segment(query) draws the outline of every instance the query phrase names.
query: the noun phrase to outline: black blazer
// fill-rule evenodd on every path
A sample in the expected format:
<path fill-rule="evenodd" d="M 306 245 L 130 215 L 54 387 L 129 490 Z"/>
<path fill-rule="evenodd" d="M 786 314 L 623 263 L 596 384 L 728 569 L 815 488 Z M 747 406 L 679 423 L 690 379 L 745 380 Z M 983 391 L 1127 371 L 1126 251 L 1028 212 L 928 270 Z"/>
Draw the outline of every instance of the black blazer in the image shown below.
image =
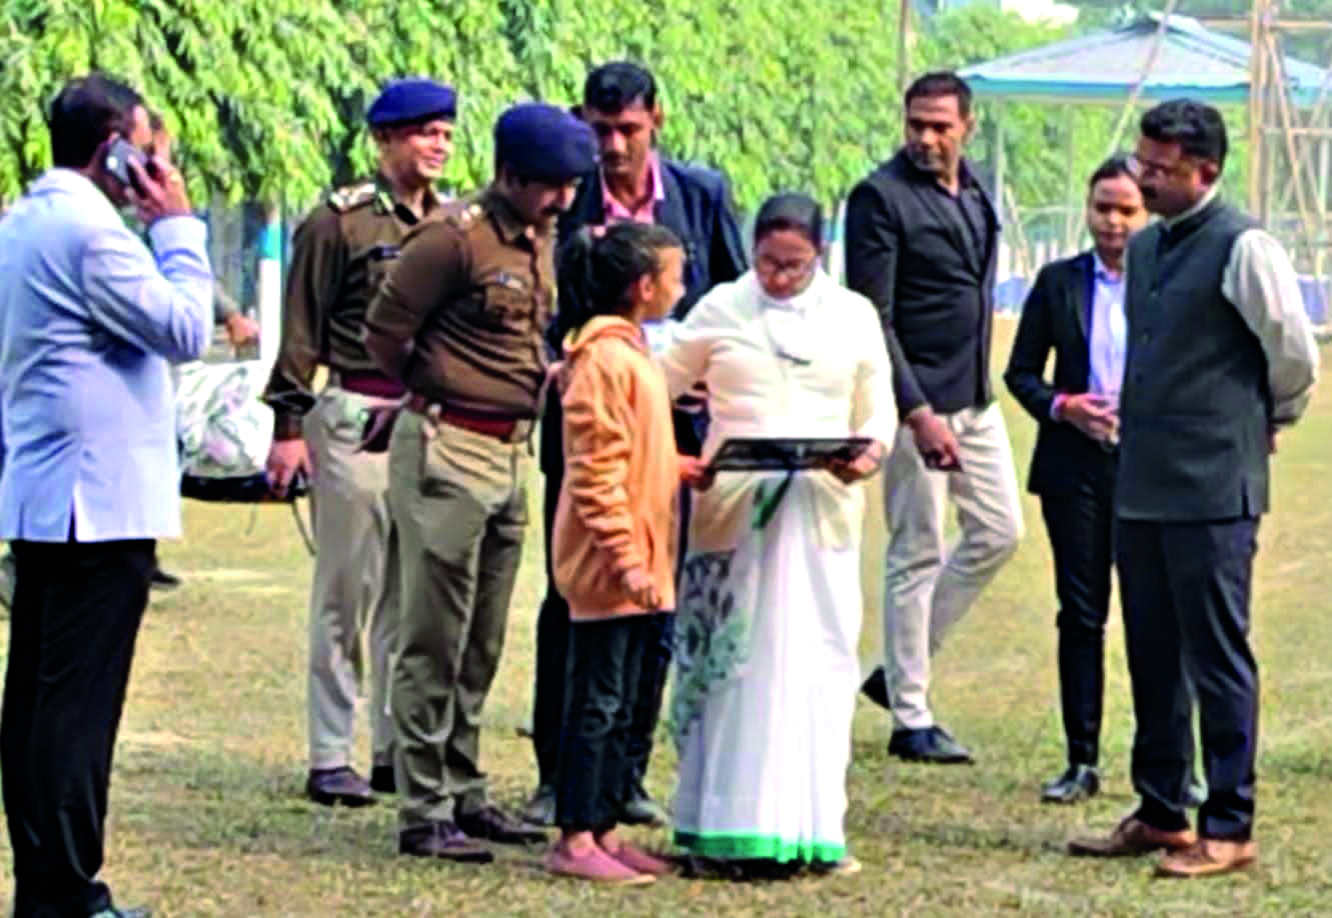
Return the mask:
<path fill-rule="evenodd" d="M 731 208 L 729 190 L 721 173 L 701 167 L 688 165 L 660 156 L 663 198 L 654 205 L 654 220 L 680 237 L 685 247 L 684 285 L 685 292 L 675 310 L 675 317 L 682 319 L 697 301 L 714 286 L 735 280 L 747 270 L 747 260 L 739 226 Z M 558 225 L 558 240 L 560 244 L 585 227 L 605 223 L 602 181 L 599 172 L 583 181 L 570 208 L 561 218 Z M 556 320 L 552 326 L 552 344 L 558 352 L 567 331 L 576 324 L 583 306 L 567 285 L 560 285 Z"/>
<path fill-rule="evenodd" d="M 1087 462 L 1104 460 L 1103 447 L 1070 424 L 1051 420 L 1050 413 L 1055 394 L 1079 394 L 1088 391 L 1090 372 L 1089 333 L 1093 298 L 1094 266 L 1092 253 L 1087 252 L 1048 264 L 1041 269 L 1025 301 L 1004 379 L 1008 389 L 1040 426 L 1030 469 L 1028 490 L 1037 495 L 1061 497 L 1073 494 L 1078 485 L 1079 471 Z M 1055 353 L 1053 385 L 1044 379 L 1050 349 Z"/>
<path fill-rule="evenodd" d="M 879 313 L 893 365 L 894 387 L 900 415 L 904 416 L 926 402 L 937 412 L 948 413 L 987 404 L 993 399 L 988 373 L 999 221 L 989 198 L 964 163 L 963 182 L 979 192 L 985 226 L 979 244 L 962 220 L 959 207 L 931 176 L 918 169 L 902 151 L 856 186 L 849 196 L 846 221 L 846 270 L 848 286 L 872 300 Z"/>
<path fill-rule="evenodd" d="M 654 220 L 680 237 L 685 247 L 684 294 L 674 313 L 682 319 L 697 301 L 718 284 L 734 281 L 748 269 L 745 250 L 725 179 L 719 172 L 660 157 L 663 198 L 655 203 Z M 559 220 L 557 238 L 560 245 L 584 227 L 602 225 L 605 221 L 602 183 L 599 172 L 583 181 L 571 207 Z M 540 467 L 546 475 L 563 466 L 560 408 L 558 394 L 552 389 L 544 419 L 540 453 Z M 557 355 L 569 330 L 579 324 L 585 308 L 569 285 L 560 284 L 556 314 L 546 338 Z M 678 447 L 687 454 L 699 455 L 702 440 L 690 416 L 676 411 L 673 418 Z"/>

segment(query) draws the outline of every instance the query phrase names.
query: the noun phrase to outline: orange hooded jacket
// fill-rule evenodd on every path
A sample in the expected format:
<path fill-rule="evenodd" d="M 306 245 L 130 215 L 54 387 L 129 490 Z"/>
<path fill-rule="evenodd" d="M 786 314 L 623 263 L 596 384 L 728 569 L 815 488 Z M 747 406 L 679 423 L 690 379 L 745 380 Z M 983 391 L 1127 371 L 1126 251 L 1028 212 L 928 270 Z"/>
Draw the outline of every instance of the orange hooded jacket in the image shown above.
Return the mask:
<path fill-rule="evenodd" d="M 665 611 L 675 607 L 674 573 L 677 537 L 677 497 L 681 470 L 675 445 L 669 396 L 663 374 L 637 326 L 622 318 L 601 315 L 588 321 L 568 339 L 558 381 L 562 395 L 565 474 L 556 512 L 552 542 L 552 565 L 556 587 L 569 603 L 571 619 L 576 621 L 647 612 L 633 601 L 620 585 L 624 570 L 640 565 L 653 579 Z"/>

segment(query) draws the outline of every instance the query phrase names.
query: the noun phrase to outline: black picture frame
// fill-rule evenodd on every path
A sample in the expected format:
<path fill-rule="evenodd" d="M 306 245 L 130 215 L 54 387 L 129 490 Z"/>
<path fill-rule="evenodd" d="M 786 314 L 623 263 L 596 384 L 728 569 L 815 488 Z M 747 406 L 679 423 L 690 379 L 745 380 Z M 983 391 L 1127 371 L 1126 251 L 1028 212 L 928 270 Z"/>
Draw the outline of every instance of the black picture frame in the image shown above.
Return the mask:
<path fill-rule="evenodd" d="M 833 460 L 853 461 L 872 445 L 873 439 L 865 437 L 844 437 L 840 438 L 728 438 L 712 457 L 708 467 L 712 471 L 803 471 L 822 468 Z"/>

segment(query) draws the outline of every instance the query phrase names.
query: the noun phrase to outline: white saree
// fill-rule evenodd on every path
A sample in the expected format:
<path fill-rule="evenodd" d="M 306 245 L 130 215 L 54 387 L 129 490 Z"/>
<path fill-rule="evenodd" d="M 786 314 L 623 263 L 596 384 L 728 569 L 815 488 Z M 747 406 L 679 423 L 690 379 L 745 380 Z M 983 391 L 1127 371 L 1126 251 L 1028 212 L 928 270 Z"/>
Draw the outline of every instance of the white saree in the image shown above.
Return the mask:
<path fill-rule="evenodd" d="M 850 755 L 851 722 L 859 680 L 857 647 L 862 614 L 858 553 L 864 505 L 862 492 L 821 471 L 797 474 L 721 473 L 710 490 L 695 494 L 689 546 L 677 609 L 675 690 L 669 715 L 680 755 L 680 776 L 675 801 L 675 841 L 689 853 L 716 858 L 832 863 L 844 856 L 845 777 Z M 712 291 L 677 329 L 661 359 L 674 396 L 701 380 L 707 385 L 711 422 L 703 455 L 708 456 L 733 436 L 869 436 L 889 446 L 897 428 L 890 365 L 876 313 L 868 301 L 818 273 L 804 293 L 784 302 L 768 298 L 752 273 Z"/>

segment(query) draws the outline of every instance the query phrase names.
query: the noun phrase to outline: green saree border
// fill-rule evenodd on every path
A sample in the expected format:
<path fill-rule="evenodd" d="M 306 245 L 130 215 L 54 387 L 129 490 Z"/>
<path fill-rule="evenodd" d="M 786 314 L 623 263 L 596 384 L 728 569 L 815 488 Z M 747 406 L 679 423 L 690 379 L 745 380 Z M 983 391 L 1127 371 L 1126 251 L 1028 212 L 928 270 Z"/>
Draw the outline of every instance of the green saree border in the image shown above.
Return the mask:
<path fill-rule="evenodd" d="M 674 834 L 674 844 L 698 856 L 732 860 L 749 859 L 769 859 L 781 862 L 797 861 L 804 862 L 836 862 L 846 857 L 846 844 L 811 841 L 790 841 L 777 836 L 752 833 L 696 833 L 677 830 Z"/>

